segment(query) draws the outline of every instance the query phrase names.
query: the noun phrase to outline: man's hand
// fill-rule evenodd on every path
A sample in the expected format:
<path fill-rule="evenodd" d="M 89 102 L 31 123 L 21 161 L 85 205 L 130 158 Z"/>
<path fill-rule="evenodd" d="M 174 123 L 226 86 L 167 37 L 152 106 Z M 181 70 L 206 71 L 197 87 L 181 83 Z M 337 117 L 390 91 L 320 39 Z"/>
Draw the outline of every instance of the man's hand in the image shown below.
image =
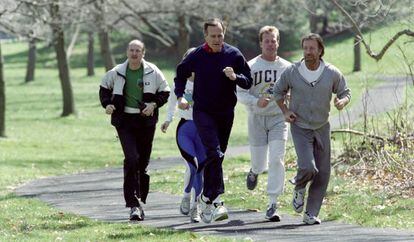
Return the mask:
<path fill-rule="evenodd" d="M 284 112 L 285 121 L 290 123 L 295 122 L 295 121 L 297 117 L 297 115 L 293 112 L 289 110 L 285 111 L 287 112 Z"/>
<path fill-rule="evenodd" d="M 184 97 L 179 97 L 177 101 L 178 101 L 178 108 L 184 110 L 188 110 L 190 107 L 189 103 L 187 101 Z"/>
<path fill-rule="evenodd" d="M 106 114 L 111 115 L 116 109 L 114 105 L 110 104 L 106 106 L 105 110 Z"/>
<path fill-rule="evenodd" d="M 236 80 L 237 77 L 236 76 L 232 67 L 225 67 L 223 70 L 223 71 L 228 78 L 233 81 Z"/>
<path fill-rule="evenodd" d="M 165 121 L 161 126 L 162 127 L 160 127 L 162 132 L 165 133 L 166 133 L 167 130 L 169 126 L 170 122 L 169 121 Z"/>
<path fill-rule="evenodd" d="M 270 98 L 264 97 L 260 97 L 258 101 L 257 102 L 257 106 L 261 108 L 265 108 L 269 103 L 270 102 Z"/>
<path fill-rule="evenodd" d="M 285 97 L 284 95 L 285 102 L 289 102 L 291 98 L 290 92 L 289 92 L 287 93 L 286 93 Z"/>
<path fill-rule="evenodd" d="M 335 107 L 339 110 L 341 110 L 347 105 L 349 101 L 347 97 L 340 99 L 339 99 L 336 97 L 335 96 L 334 103 Z"/>
<path fill-rule="evenodd" d="M 152 116 L 156 107 L 156 105 L 153 101 L 152 103 L 145 103 L 146 107 L 142 110 L 142 113 L 146 116 Z"/>

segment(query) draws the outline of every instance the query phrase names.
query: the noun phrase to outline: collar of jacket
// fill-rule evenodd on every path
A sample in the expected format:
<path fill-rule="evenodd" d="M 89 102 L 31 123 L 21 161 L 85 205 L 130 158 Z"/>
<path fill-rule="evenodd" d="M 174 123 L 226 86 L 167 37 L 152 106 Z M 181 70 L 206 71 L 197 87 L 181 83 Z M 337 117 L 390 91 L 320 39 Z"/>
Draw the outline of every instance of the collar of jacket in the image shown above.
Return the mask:
<path fill-rule="evenodd" d="M 300 66 L 302 61 L 304 61 L 304 58 L 299 59 L 301 60 L 292 63 L 295 67 L 297 70 Z M 324 61 L 323 58 L 320 58 L 320 61 L 323 62 L 324 62 L 325 66 L 326 67 L 332 65 L 329 63 Z"/>
<path fill-rule="evenodd" d="M 127 60 L 123 63 L 118 65 L 114 68 L 118 75 L 122 76 L 122 77 L 126 78 L 126 72 L 128 65 L 128 60 Z M 154 70 L 143 58 L 142 61 L 142 62 L 144 70 L 144 76 L 149 74 L 155 71 Z"/>
<path fill-rule="evenodd" d="M 208 53 L 218 53 L 223 52 L 225 44 L 225 42 L 222 43 L 222 47 L 220 51 L 221 52 L 214 52 L 212 48 L 206 43 L 208 42 L 206 42 L 202 45 L 202 49 Z"/>

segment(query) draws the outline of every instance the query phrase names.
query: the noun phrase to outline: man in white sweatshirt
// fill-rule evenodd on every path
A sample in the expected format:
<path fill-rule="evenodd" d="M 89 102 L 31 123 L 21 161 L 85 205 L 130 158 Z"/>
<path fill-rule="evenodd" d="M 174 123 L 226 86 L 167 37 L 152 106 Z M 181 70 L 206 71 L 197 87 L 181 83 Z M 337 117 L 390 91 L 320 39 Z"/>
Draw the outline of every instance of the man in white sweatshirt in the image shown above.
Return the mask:
<path fill-rule="evenodd" d="M 246 105 L 248 112 L 248 130 L 251 155 L 251 168 L 246 179 L 247 189 L 252 190 L 256 187 L 258 179 L 258 175 L 264 172 L 268 167 L 268 176 L 267 191 L 269 199 L 269 204 L 266 213 L 265 218 L 271 221 L 280 221 L 280 217 L 277 211 L 277 197 L 282 194 L 284 187 L 285 170 L 284 165 L 284 159 L 288 128 L 284 118 L 283 114 L 276 104 L 273 97 L 273 86 L 277 79 L 279 79 L 282 73 L 291 64 L 277 55 L 280 40 L 279 31 L 275 26 L 263 26 L 259 32 L 259 41 L 262 53 L 248 62 L 253 80 L 253 84 L 249 90 L 238 88 L 238 100 L 242 103 Z"/>

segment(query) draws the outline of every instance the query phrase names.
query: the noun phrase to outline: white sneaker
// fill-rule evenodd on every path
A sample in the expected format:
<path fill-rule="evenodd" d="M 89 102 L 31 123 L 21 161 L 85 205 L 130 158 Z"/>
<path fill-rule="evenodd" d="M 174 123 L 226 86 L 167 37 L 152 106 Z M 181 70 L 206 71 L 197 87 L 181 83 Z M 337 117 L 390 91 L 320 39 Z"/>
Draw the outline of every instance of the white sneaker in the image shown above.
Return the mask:
<path fill-rule="evenodd" d="M 181 214 L 186 215 L 188 215 L 190 211 L 190 203 L 191 197 L 183 197 L 181 202 L 180 209 Z"/>
<path fill-rule="evenodd" d="M 303 222 L 309 225 L 317 224 L 321 224 L 321 220 L 316 216 L 312 215 L 307 212 L 305 212 L 303 218 Z"/>
<path fill-rule="evenodd" d="M 214 208 L 212 218 L 213 221 L 221 221 L 227 219 L 228 219 L 228 211 L 225 206 L 224 208 L 223 202 L 218 202 L 220 203 L 214 203 Z"/>
<path fill-rule="evenodd" d="M 195 203 L 197 204 L 194 204 L 192 208 L 190 210 L 190 222 L 192 223 L 196 223 L 200 222 L 201 218 L 200 215 L 201 211 L 199 203 Z"/>
<path fill-rule="evenodd" d="M 202 199 L 204 198 L 200 198 L 200 206 L 201 212 L 200 216 L 203 222 L 206 223 L 211 223 L 212 219 L 212 215 L 213 215 L 212 211 L 213 209 L 213 205 L 211 201 L 207 201 L 207 202 Z"/>
<path fill-rule="evenodd" d="M 305 195 L 306 193 L 306 188 L 301 188 L 303 189 L 297 189 L 299 190 L 294 189 L 293 196 L 292 205 L 294 209 L 297 213 L 301 213 L 303 211 Z"/>

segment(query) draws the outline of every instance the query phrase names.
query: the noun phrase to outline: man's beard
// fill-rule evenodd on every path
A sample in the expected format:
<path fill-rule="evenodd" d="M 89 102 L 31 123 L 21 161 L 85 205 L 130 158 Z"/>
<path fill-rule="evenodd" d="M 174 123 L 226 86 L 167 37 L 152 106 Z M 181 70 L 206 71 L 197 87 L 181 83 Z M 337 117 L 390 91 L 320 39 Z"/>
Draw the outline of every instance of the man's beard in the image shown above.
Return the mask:
<path fill-rule="evenodd" d="M 316 59 L 312 56 L 305 56 L 304 59 L 306 63 L 314 63 L 318 60 Z"/>

